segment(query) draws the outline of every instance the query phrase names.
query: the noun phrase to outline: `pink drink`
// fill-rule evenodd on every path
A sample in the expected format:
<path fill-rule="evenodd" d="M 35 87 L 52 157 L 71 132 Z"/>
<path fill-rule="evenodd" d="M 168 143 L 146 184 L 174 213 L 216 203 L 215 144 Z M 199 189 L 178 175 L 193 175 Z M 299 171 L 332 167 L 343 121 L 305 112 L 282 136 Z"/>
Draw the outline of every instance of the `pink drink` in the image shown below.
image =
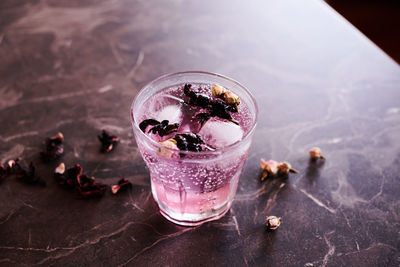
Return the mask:
<path fill-rule="evenodd" d="M 178 224 L 185 225 L 195 225 L 222 217 L 230 208 L 236 191 L 239 179 L 251 142 L 257 116 L 257 109 L 254 101 L 250 94 L 240 84 L 221 76 L 198 72 L 187 72 L 164 76 L 152 82 L 141 91 L 135 101 L 132 108 L 132 119 L 134 131 L 138 147 L 150 171 L 152 191 L 154 198 L 158 204 L 163 215 L 168 219 Z M 229 120 L 214 116 L 203 122 L 195 115 L 202 113 L 207 113 L 208 109 L 200 106 L 190 105 L 188 96 L 184 94 L 183 88 L 186 83 L 190 83 L 193 91 L 207 95 L 212 99 L 210 87 L 217 82 L 241 97 L 239 112 L 228 112 L 233 119 Z M 181 150 L 177 147 L 167 147 L 161 142 L 175 138 L 180 134 L 197 134 L 203 142 L 199 152 Z M 170 124 L 178 125 L 177 130 L 163 136 L 157 132 L 150 131 L 154 125 L 148 126 L 144 131 L 139 129 L 140 122 L 149 119 L 153 119 L 159 121 L 168 120 Z"/>

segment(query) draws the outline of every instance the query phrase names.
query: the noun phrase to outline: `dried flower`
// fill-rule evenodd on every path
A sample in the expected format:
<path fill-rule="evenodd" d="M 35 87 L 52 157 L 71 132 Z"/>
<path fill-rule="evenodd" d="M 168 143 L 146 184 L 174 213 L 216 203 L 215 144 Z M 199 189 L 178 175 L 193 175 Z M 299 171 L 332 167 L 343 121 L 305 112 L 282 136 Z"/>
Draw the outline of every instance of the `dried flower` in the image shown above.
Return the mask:
<path fill-rule="evenodd" d="M 145 119 L 147 120 L 143 120 L 139 125 L 139 128 L 143 131 L 141 132 L 146 132 L 146 128 L 151 125 L 155 126 L 156 125 L 160 124 L 160 122 L 156 120 L 152 119 Z"/>
<path fill-rule="evenodd" d="M 10 160 L 6 163 L 8 164 L 1 164 L 0 162 L 0 182 L 6 178 L 10 175 L 14 173 L 14 170 L 15 162 L 19 160 L 20 159 L 16 159 L 16 161 L 12 160 Z"/>
<path fill-rule="evenodd" d="M 311 159 L 315 160 L 320 158 L 325 160 L 326 159 L 322 154 L 321 149 L 318 147 L 314 147 L 309 150 L 309 154 L 311 158 Z"/>
<path fill-rule="evenodd" d="M 101 135 L 97 136 L 100 141 L 102 145 L 102 151 L 105 152 L 109 152 L 118 144 L 119 140 L 120 139 L 116 136 L 109 134 L 107 131 L 103 130 Z"/>
<path fill-rule="evenodd" d="M 170 158 L 173 156 L 174 152 L 170 150 L 168 150 L 171 149 L 175 149 L 178 150 L 177 143 L 177 141 L 176 140 L 171 138 L 171 139 L 166 140 L 162 142 L 159 142 L 159 144 L 163 145 L 163 146 L 169 149 L 163 149 L 165 148 L 159 148 L 158 151 L 160 156 L 166 158 Z"/>
<path fill-rule="evenodd" d="M 66 164 L 62 163 L 55 169 L 55 173 L 57 174 L 61 174 L 60 175 L 64 174 L 65 170 L 65 165 Z"/>
<path fill-rule="evenodd" d="M 81 166 L 77 164 L 71 168 L 65 169 L 65 164 L 61 163 L 54 171 L 54 177 L 58 183 L 68 189 L 75 189 L 79 195 L 86 198 L 89 197 L 98 197 L 104 195 L 107 186 L 103 183 L 95 182 L 95 178 L 87 176 L 88 175 L 83 174 L 83 170 Z"/>
<path fill-rule="evenodd" d="M 217 84 L 214 84 L 212 87 L 212 96 L 215 97 L 220 98 L 222 99 L 234 109 L 233 111 L 236 112 L 238 111 L 238 106 L 240 103 L 240 97 L 235 94 L 232 92 L 226 89 L 222 86 Z"/>
<path fill-rule="evenodd" d="M 127 189 L 132 187 L 132 184 L 125 178 L 121 178 L 118 182 L 118 184 L 117 185 L 113 185 L 111 186 L 111 190 L 113 194 L 117 194 L 120 191 L 128 190 Z"/>
<path fill-rule="evenodd" d="M 224 95 L 224 98 L 227 103 L 232 106 L 238 111 L 238 106 L 240 103 L 240 97 L 232 92 L 230 91 L 226 91 Z"/>
<path fill-rule="evenodd" d="M 16 161 L 20 160 L 18 159 L 14 160 L 9 160 L 7 163 L 7 168 L 11 174 L 13 168 L 14 168 Z"/>
<path fill-rule="evenodd" d="M 179 124 L 177 123 L 169 124 L 169 121 L 167 120 L 163 120 L 162 122 L 156 125 L 149 130 L 149 132 L 151 132 L 154 134 L 158 133 L 159 136 L 162 137 L 170 134 L 177 131 L 179 127 Z"/>
<path fill-rule="evenodd" d="M 274 175 L 278 172 L 278 165 L 279 163 L 273 160 L 266 161 L 263 159 L 261 159 L 261 163 L 260 163 L 262 170 L 262 174 L 261 181 L 264 181 L 265 179 Z"/>
<path fill-rule="evenodd" d="M 212 96 L 215 97 L 220 97 L 224 95 L 227 90 L 222 86 L 217 84 L 214 84 L 212 87 Z"/>
<path fill-rule="evenodd" d="M 197 152 L 202 151 L 202 147 L 201 145 L 205 143 L 202 140 L 199 135 L 192 133 L 185 133 L 183 134 L 179 134 L 175 135 L 174 139 L 175 139 L 177 147 L 181 150 L 184 151 L 192 151 Z"/>
<path fill-rule="evenodd" d="M 79 176 L 81 175 L 83 171 L 82 167 L 78 164 L 66 170 L 64 165 L 66 164 L 62 163 L 55 169 L 54 173 L 54 177 L 59 184 L 69 189 L 72 189 L 76 187 L 78 183 L 77 181 Z"/>
<path fill-rule="evenodd" d="M 88 198 L 95 197 L 99 197 L 103 196 L 106 190 L 107 186 L 104 184 L 99 182 L 95 182 L 95 178 L 83 174 L 79 176 L 78 177 L 78 185 L 76 188 L 77 192 L 83 197 Z"/>
<path fill-rule="evenodd" d="M 278 169 L 278 174 L 281 175 L 286 175 L 290 172 L 294 173 L 298 173 L 298 171 L 292 168 L 290 163 L 286 162 L 281 162 L 280 164 L 279 162 Z"/>
<path fill-rule="evenodd" d="M 277 229 L 280 225 L 281 223 L 281 219 L 280 217 L 272 216 L 268 216 L 266 219 L 266 225 L 268 229 L 273 230 Z"/>
<path fill-rule="evenodd" d="M 7 167 L 6 167 L 2 164 L 0 164 L 0 183 L 3 180 L 9 175 Z"/>
<path fill-rule="evenodd" d="M 211 118 L 215 116 L 221 118 L 232 121 L 232 122 L 237 123 L 228 112 L 237 112 L 236 108 L 226 103 L 220 99 L 216 99 L 204 94 L 195 91 L 191 89 L 191 84 L 185 84 L 184 89 L 184 94 L 189 98 L 189 102 L 187 104 L 201 107 L 207 109 L 207 110 Z"/>
<path fill-rule="evenodd" d="M 46 148 L 45 151 L 40 153 L 43 160 L 46 161 L 51 161 L 56 159 L 62 156 L 64 152 L 64 146 L 63 144 L 64 138 L 63 134 L 60 132 L 55 135 L 55 136 L 47 138 L 45 141 Z"/>
<path fill-rule="evenodd" d="M 152 119 L 145 119 L 147 120 L 143 120 L 139 125 L 139 127 L 145 134 L 147 126 L 152 125 L 153 127 L 147 132 L 152 132 L 153 134 L 157 134 L 161 137 L 165 136 L 177 131 L 179 127 L 178 123 L 169 124 L 169 120 L 164 120 L 160 122 L 156 120 Z"/>
<path fill-rule="evenodd" d="M 36 175 L 35 171 L 36 169 L 32 162 L 31 161 L 26 171 L 26 168 L 22 167 L 20 162 L 18 159 L 14 164 L 13 170 L 14 170 L 16 177 L 16 178 L 25 183 L 32 184 L 38 184 L 44 186 L 46 185 L 46 182 Z"/>

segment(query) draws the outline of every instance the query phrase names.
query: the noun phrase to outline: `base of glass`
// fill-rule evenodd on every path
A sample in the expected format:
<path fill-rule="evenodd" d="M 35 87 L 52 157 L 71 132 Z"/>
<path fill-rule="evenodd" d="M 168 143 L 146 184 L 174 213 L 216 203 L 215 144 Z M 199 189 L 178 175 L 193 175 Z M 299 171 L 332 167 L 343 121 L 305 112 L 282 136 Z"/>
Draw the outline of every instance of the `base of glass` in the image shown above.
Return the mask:
<path fill-rule="evenodd" d="M 198 214 L 181 213 L 168 210 L 166 207 L 160 207 L 163 205 L 159 205 L 160 209 L 160 212 L 165 218 L 174 223 L 183 226 L 196 226 L 204 223 L 210 221 L 217 220 L 224 216 L 229 210 L 232 204 L 232 201 L 228 201 L 223 205 L 215 209 L 209 211 Z"/>

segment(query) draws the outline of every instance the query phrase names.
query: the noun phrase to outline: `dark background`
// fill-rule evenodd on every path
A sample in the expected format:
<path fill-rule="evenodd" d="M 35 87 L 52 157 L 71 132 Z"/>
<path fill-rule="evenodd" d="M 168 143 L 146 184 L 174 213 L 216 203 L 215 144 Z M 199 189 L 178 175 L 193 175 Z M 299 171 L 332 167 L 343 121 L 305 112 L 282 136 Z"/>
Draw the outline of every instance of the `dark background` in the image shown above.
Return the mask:
<path fill-rule="evenodd" d="M 356 27 L 390 56 L 399 63 L 400 61 L 400 1 L 392 0 L 327 0 L 325 1 Z"/>

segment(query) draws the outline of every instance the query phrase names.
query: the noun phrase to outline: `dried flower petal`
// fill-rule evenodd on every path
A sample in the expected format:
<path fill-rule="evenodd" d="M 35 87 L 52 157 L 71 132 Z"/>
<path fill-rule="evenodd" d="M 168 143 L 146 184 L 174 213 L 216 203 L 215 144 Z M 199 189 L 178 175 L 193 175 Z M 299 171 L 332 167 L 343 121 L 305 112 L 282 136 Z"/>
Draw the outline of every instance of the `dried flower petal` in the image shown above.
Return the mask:
<path fill-rule="evenodd" d="M 78 164 L 66 170 L 65 171 L 65 167 L 64 163 L 62 163 L 55 169 L 54 176 L 54 177 L 59 184 L 69 189 L 72 189 L 76 187 L 78 183 L 78 176 L 80 176 L 81 175 L 83 171 L 82 167 Z"/>
<path fill-rule="evenodd" d="M 141 132 L 146 132 L 146 128 L 151 125 L 155 125 L 160 124 L 160 122 L 156 120 L 152 119 L 147 119 L 145 120 L 144 120 L 139 124 L 139 128 L 143 131 Z"/>
<path fill-rule="evenodd" d="M 65 170 L 65 165 L 66 164 L 62 163 L 55 169 L 55 173 L 58 174 L 62 174 L 60 175 L 64 174 Z"/>
<path fill-rule="evenodd" d="M 28 168 L 28 170 L 22 167 L 19 161 L 16 161 L 13 169 L 14 169 L 15 174 L 17 179 L 25 183 L 32 184 L 38 184 L 44 186 L 46 185 L 46 182 L 36 175 L 35 171 L 35 167 L 31 161 Z"/>
<path fill-rule="evenodd" d="M 280 225 L 281 223 L 281 219 L 280 217 L 272 216 L 268 216 L 266 219 L 266 225 L 268 229 L 273 230 L 277 229 Z"/>
<path fill-rule="evenodd" d="M 40 153 L 43 160 L 46 161 L 51 161 L 56 159 L 62 156 L 64 152 L 64 144 L 63 146 L 64 137 L 63 135 L 60 131 L 56 136 L 50 137 L 45 140 L 45 143 L 46 147 L 45 151 Z"/>
<path fill-rule="evenodd" d="M 132 187 L 132 184 L 125 178 L 121 178 L 118 182 L 118 184 L 117 185 L 113 185 L 111 186 L 111 190 L 113 194 L 117 194 L 119 191 L 123 191 L 128 189 Z"/>
<path fill-rule="evenodd" d="M 101 135 L 97 136 L 100 141 L 102 145 L 102 151 L 105 152 L 109 152 L 118 144 L 119 140 L 118 136 L 110 135 L 107 131 L 103 130 Z"/>
<path fill-rule="evenodd" d="M 171 124 L 170 125 L 168 120 L 163 120 L 162 122 L 156 125 L 149 130 L 149 132 L 151 132 L 154 134 L 158 133 L 160 137 L 162 137 L 170 134 L 177 131 L 179 127 L 179 124 L 177 123 Z"/>
<path fill-rule="evenodd" d="M 298 173 L 298 171 L 292 168 L 290 163 L 288 162 L 281 162 L 280 164 L 279 162 L 278 169 L 278 174 L 281 175 L 286 175 L 290 172 L 294 173 Z"/>
<path fill-rule="evenodd" d="M 273 160 L 266 161 L 263 159 L 261 159 L 261 163 L 260 163 L 262 170 L 262 174 L 261 181 L 264 181 L 265 179 L 274 175 L 278 172 L 278 167 L 279 163 Z"/>
<path fill-rule="evenodd" d="M 103 196 L 106 190 L 107 186 L 104 184 L 99 182 L 95 182 L 95 178 L 84 174 L 79 176 L 78 177 L 78 185 L 76 188 L 77 192 L 83 197 L 87 198 L 92 197 L 99 197 Z"/>
<path fill-rule="evenodd" d="M 68 189 L 75 189 L 79 194 L 81 196 L 86 198 L 91 197 L 98 197 L 104 195 L 107 186 L 104 184 L 99 182 L 95 182 L 95 178 L 83 174 L 83 168 L 78 164 L 72 167 L 65 170 L 65 166 L 63 162 L 54 170 L 54 176 L 57 182 Z"/>
<path fill-rule="evenodd" d="M 158 143 L 162 145 L 165 147 L 169 149 L 167 149 L 161 148 L 158 149 L 158 152 L 161 157 L 167 158 L 171 158 L 174 154 L 174 152 L 170 150 L 168 150 L 170 149 L 174 149 L 178 150 L 177 143 L 178 142 L 174 139 L 168 139 L 168 140 L 161 142 Z"/>
<path fill-rule="evenodd" d="M 322 154 L 321 149 L 318 147 L 314 147 L 309 150 L 309 154 L 311 158 L 311 159 L 315 160 L 320 158 L 325 160 L 326 159 Z"/>
<path fill-rule="evenodd" d="M 6 167 L 2 164 L 0 164 L 0 182 L 6 178 L 9 174 L 8 173 L 7 167 Z"/>
<path fill-rule="evenodd" d="M 1 164 L 0 162 L 0 182 L 6 178 L 10 175 L 14 173 L 15 169 L 14 170 L 15 164 L 16 162 L 20 160 L 21 159 L 18 159 L 14 160 L 10 160 L 6 163 L 8 164 Z"/>
<path fill-rule="evenodd" d="M 215 97 L 220 97 L 224 95 L 227 90 L 222 86 L 217 84 L 214 84 L 212 87 L 212 96 Z"/>
<path fill-rule="evenodd" d="M 196 92 L 191 89 L 191 84 L 185 84 L 184 89 L 184 94 L 189 98 L 189 102 L 187 104 L 201 107 L 207 109 L 211 117 L 215 117 L 214 116 L 229 120 L 237 124 L 237 120 L 236 122 L 228 112 L 237 112 L 237 109 L 233 106 L 226 103 L 220 99 L 216 99 L 202 93 Z"/>
<path fill-rule="evenodd" d="M 179 134 L 175 135 L 174 139 L 176 140 L 178 148 L 183 151 L 192 151 L 197 152 L 202 151 L 202 146 L 200 145 L 204 144 L 199 135 L 192 133 L 185 133 L 183 134 Z"/>

